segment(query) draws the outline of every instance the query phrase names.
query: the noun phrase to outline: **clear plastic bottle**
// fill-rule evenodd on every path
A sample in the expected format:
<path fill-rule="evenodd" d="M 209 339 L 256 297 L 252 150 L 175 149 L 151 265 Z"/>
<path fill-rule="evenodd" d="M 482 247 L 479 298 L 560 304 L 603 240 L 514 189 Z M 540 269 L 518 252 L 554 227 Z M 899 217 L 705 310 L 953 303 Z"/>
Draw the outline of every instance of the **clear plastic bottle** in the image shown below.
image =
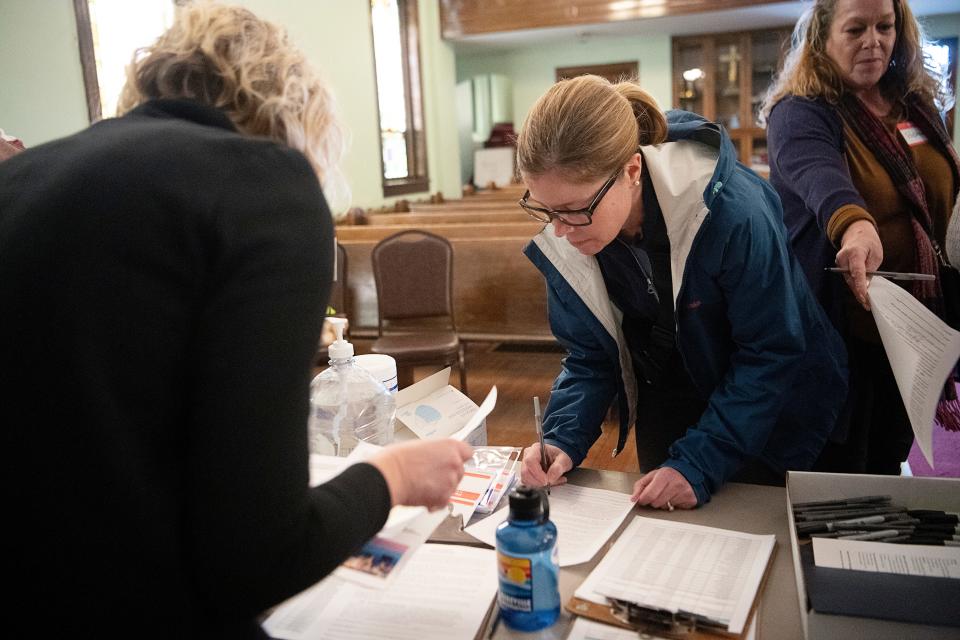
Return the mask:
<path fill-rule="evenodd" d="M 394 397 L 387 390 L 382 383 L 355 363 L 353 345 L 342 338 L 345 320 L 341 318 L 329 317 L 328 321 L 334 326 L 337 338 L 329 347 L 330 366 L 312 381 L 308 432 L 310 453 L 326 455 L 348 456 L 360 440 L 379 445 L 386 445 L 393 441 L 393 428 L 396 409 Z"/>
<path fill-rule="evenodd" d="M 558 577 L 559 570 L 556 526 L 549 519 L 549 506 L 547 496 L 543 490 L 520 485 L 509 494 L 509 515 L 507 520 L 499 525 L 496 532 L 496 544 L 498 559 L 499 591 L 498 598 L 503 622 L 511 628 L 523 631 L 533 631 L 552 625 L 558 619 L 560 608 Z"/>

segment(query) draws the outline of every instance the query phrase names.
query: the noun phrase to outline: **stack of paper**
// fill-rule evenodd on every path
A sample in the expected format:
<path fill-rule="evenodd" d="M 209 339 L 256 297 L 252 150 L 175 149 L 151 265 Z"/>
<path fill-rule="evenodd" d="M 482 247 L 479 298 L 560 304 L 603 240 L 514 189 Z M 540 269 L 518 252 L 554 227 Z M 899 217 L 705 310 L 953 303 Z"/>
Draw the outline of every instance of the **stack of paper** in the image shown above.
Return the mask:
<path fill-rule="evenodd" d="M 263 627 L 273 637 L 288 640 L 355 640 L 359 638 L 393 640 L 446 640 L 450 638 L 473 638 L 481 625 L 497 589 L 495 552 L 491 550 L 445 545 L 426 544 L 412 557 L 403 575 L 383 590 L 371 590 L 331 576 L 283 604 L 264 622 Z"/>
<path fill-rule="evenodd" d="M 751 609 L 769 561 L 775 542 L 775 535 L 760 535 L 637 516 L 630 524 L 600 563 L 576 591 L 575 598 L 605 606 L 610 598 L 627 601 L 649 609 L 692 613 L 725 626 L 728 632 L 737 635 L 744 633 Z"/>

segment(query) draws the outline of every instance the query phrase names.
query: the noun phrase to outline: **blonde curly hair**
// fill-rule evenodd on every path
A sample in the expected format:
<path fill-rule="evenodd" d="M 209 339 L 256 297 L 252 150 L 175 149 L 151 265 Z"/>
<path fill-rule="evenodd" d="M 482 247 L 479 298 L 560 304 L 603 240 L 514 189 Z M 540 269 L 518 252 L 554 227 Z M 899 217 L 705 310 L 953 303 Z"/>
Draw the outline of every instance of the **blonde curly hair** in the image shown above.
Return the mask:
<path fill-rule="evenodd" d="M 285 144 L 303 153 L 312 165 L 321 183 L 333 189 L 345 189 L 340 178 L 339 163 L 344 151 L 344 134 L 337 120 L 332 93 L 312 70 L 304 55 L 290 42 L 283 28 L 259 18 L 247 9 L 210 2 L 193 2 L 178 6 L 174 24 L 151 45 L 137 50 L 127 70 L 127 80 L 118 102 L 118 113 L 124 113 L 151 99 L 166 98 L 190 99 L 223 110 L 240 132 L 253 136 L 264 136 Z"/>

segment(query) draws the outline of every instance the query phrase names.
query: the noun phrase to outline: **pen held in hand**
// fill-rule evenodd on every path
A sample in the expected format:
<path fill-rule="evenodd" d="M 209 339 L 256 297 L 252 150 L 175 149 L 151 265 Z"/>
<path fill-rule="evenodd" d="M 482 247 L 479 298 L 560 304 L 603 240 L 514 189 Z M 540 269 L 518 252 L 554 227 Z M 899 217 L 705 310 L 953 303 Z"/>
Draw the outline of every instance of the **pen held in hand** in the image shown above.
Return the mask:
<path fill-rule="evenodd" d="M 539 397 L 535 395 L 533 399 L 534 409 L 535 424 L 539 442 L 540 452 L 540 460 L 541 468 L 545 474 L 550 466 L 545 448 Z M 550 493 L 549 483 L 546 488 L 549 496 Z"/>
<path fill-rule="evenodd" d="M 912 281 L 923 280 L 932 281 L 936 279 L 936 275 L 919 273 L 880 271 L 866 271 L 866 276 L 880 276 L 895 280 L 908 280 Z M 831 267 L 824 270 L 835 273 L 849 273 L 849 269 L 845 268 Z"/>

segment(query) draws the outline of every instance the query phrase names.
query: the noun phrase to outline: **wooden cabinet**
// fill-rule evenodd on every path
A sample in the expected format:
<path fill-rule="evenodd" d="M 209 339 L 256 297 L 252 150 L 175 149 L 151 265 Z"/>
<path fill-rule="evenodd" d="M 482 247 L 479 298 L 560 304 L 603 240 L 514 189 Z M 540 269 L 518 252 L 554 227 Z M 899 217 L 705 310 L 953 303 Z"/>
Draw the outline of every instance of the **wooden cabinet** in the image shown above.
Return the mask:
<path fill-rule="evenodd" d="M 737 149 L 740 161 L 764 176 L 768 173 L 765 133 L 759 121 L 758 111 L 775 74 L 781 66 L 790 41 L 791 27 L 755 31 L 678 37 L 673 39 L 673 71 L 674 107 L 698 113 L 726 127 Z"/>

